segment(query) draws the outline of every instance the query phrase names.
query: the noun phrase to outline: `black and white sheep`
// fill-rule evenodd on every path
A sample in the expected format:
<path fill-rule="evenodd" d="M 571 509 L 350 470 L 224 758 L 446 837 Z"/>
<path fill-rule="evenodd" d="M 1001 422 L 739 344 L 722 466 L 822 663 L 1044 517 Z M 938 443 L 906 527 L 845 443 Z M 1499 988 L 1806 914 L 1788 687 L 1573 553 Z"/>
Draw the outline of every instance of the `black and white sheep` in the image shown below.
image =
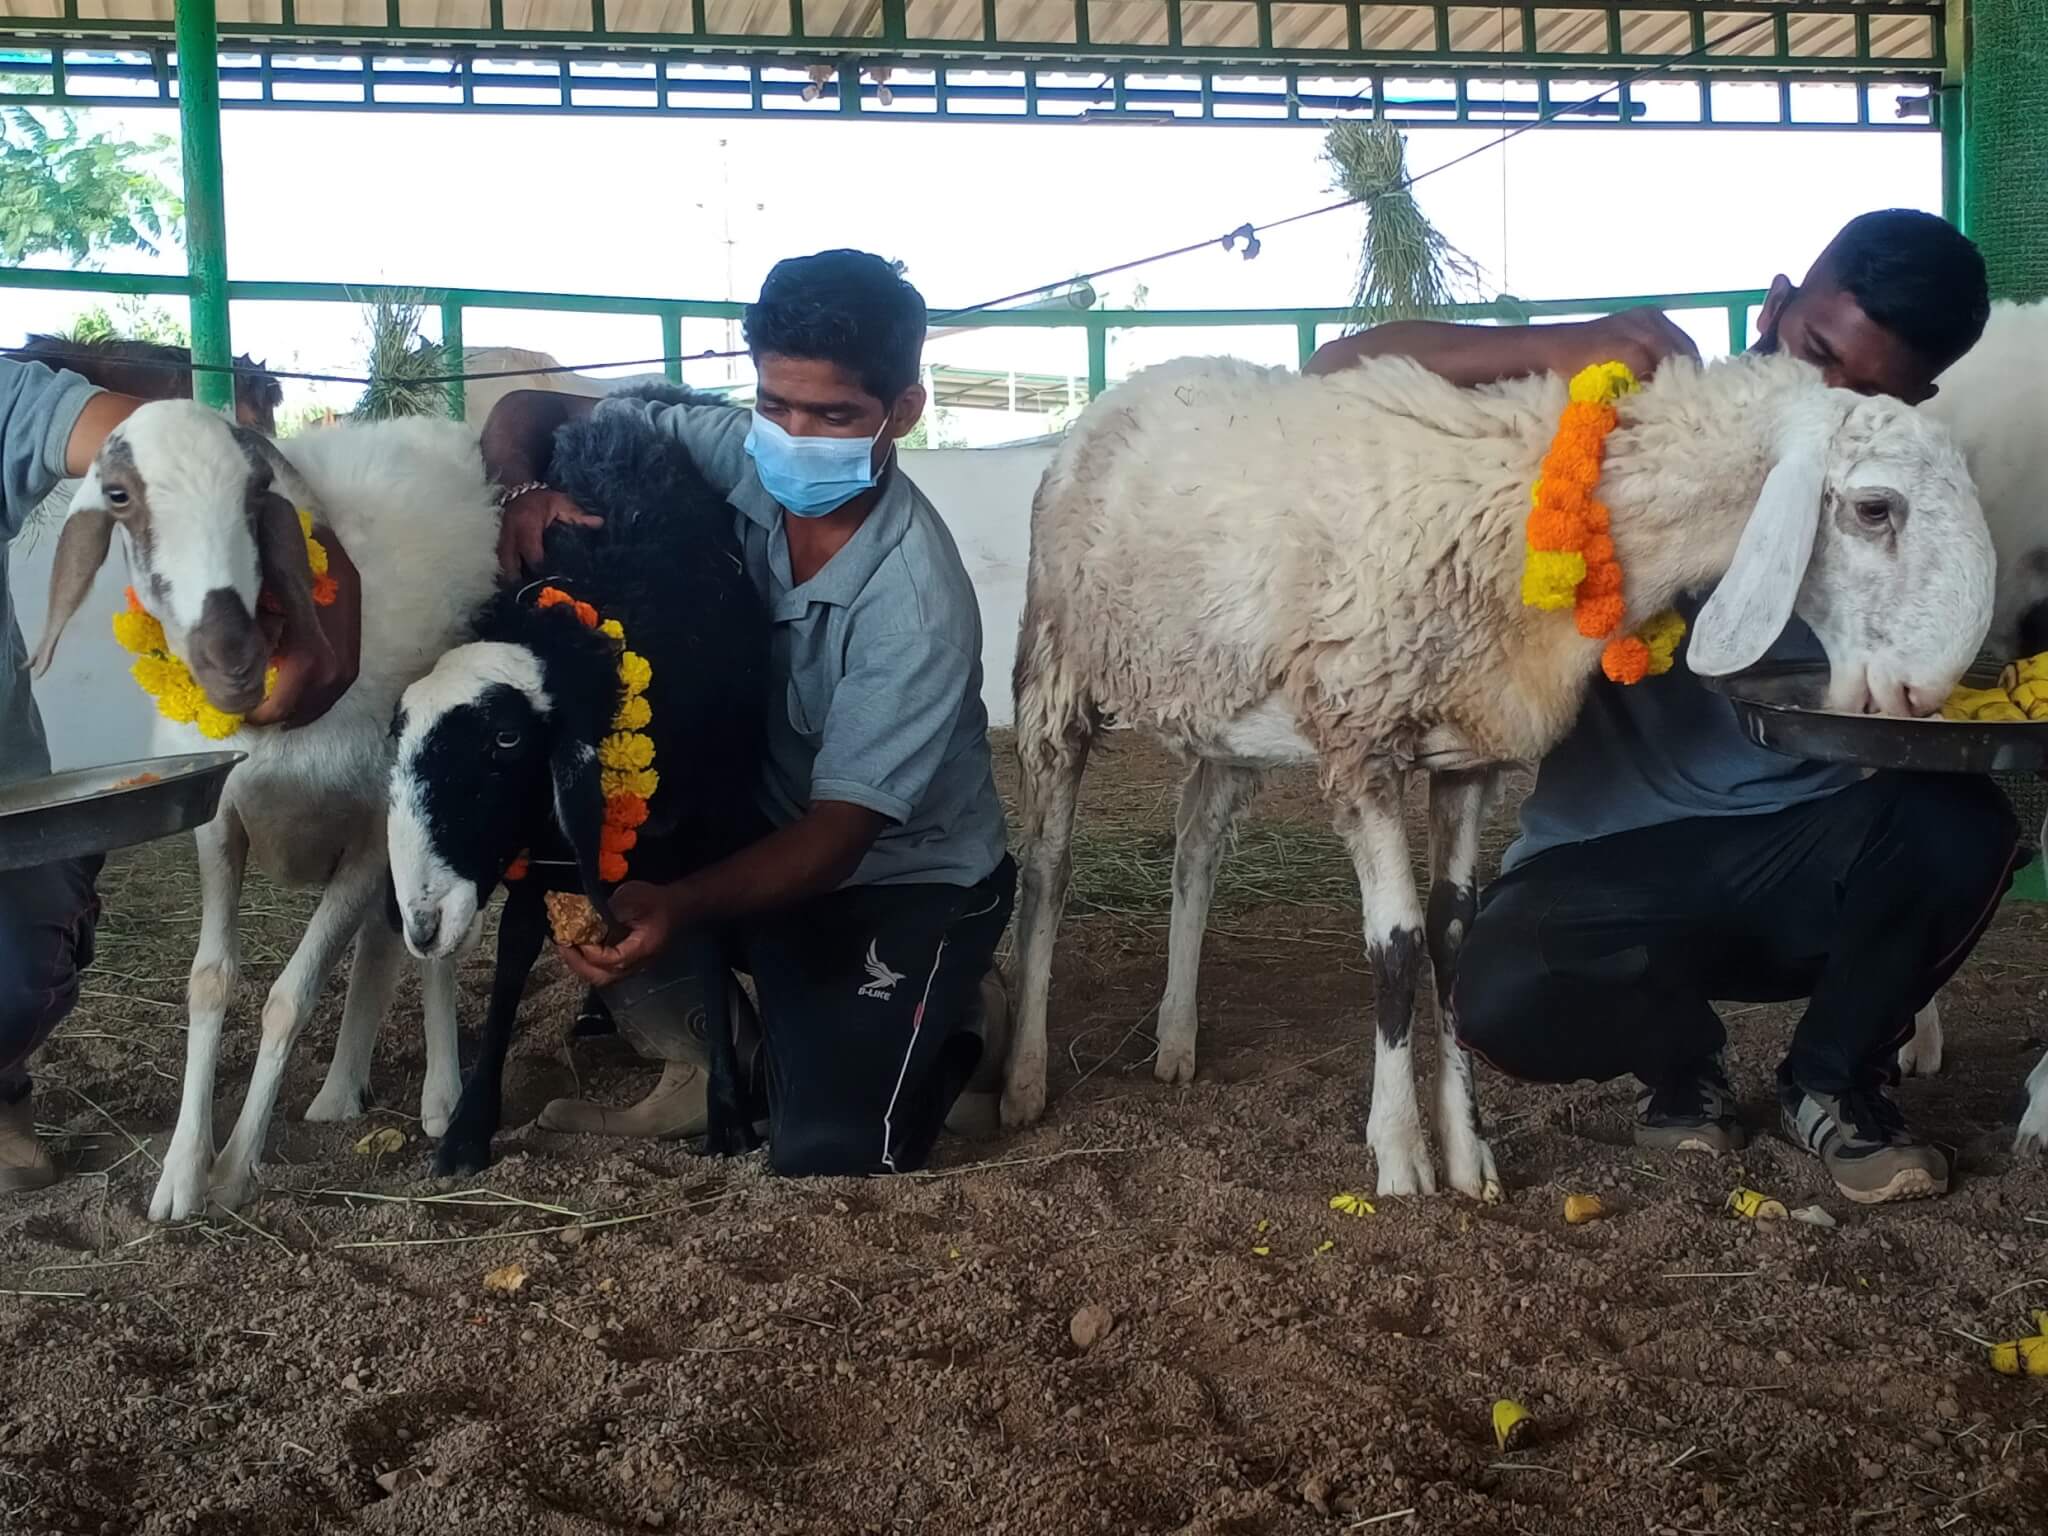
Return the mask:
<path fill-rule="evenodd" d="M 769 626 L 765 607 L 741 564 L 730 504 L 704 481 L 682 446 L 633 409 L 603 409 L 556 432 L 548 481 L 604 521 L 601 529 L 551 529 L 546 580 L 488 603 L 475 622 L 476 641 L 450 651 L 399 702 L 388 820 L 393 898 L 409 949 L 424 957 L 447 957 L 467 941 L 479 913 L 517 856 L 531 853 L 527 875 L 508 882 L 483 1041 L 435 1165 L 442 1174 L 485 1167 L 500 1119 L 502 1072 L 525 980 L 547 936 L 546 890 L 579 888 L 609 916 L 598 864 L 604 807 L 598 749 L 622 700 L 618 644 L 581 622 L 568 605 L 537 606 L 539 587 L 554 585 L 622 625 L 626 645 L 651 663 L 648 724 L 660 783 L 628 861 L 631 880 L 666 883 L 733 852 L 751 836 L 763 733 Z M 725 988 L 708 987 L 712 1151 L 745 1150 L 753 1134 L 741 1107 Z M 700 975 L 723 962 L 712 937 L 698 935 Z"/>

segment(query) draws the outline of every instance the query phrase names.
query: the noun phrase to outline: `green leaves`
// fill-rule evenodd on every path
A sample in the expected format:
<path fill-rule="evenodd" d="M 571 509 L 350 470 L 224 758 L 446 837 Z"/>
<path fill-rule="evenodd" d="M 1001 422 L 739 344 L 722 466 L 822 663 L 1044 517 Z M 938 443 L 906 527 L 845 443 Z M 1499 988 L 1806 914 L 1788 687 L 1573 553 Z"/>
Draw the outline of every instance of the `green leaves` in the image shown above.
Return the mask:
<path fill-rule="evenodd" d="M 15 264 L 52 252 L 77 265 L 89 264 L 108 250 L 135 250 L 153 255 L 183 227 L 183 204 L 156 171 L 174 147 L 161 135 L 135 142 L 83 129 L 73 114 L 58 108 L 0 107 L 0 262 Z"/>

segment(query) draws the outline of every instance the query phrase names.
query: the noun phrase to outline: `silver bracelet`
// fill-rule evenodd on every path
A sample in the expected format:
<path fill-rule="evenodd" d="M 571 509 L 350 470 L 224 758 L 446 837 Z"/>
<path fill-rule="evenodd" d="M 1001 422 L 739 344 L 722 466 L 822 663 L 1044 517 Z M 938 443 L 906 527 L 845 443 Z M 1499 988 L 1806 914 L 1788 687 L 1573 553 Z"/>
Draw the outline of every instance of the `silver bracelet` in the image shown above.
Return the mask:
<path fill-rule="evenodd" d="M 501 510 L 514 501 L 531 492 L 548 489 L 546 482 L 532 479 L 501 491 L 497 499 L 497 505 Z"/>

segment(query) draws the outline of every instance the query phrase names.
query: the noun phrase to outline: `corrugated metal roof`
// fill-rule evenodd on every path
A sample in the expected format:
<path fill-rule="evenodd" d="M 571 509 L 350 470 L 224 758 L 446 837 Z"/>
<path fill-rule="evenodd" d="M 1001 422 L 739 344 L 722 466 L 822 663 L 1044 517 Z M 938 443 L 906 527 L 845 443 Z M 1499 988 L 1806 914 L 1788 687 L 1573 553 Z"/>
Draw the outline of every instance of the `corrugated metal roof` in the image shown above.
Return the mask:
<path fill-rule="evenodd" d="M 1248 59 L 1326 54 L 1334 58 L 1395 60 L 1438 53 L 1503 56 L 1503 62 L 1570 57 L 1641 59 L 1682 55 L 1696 48 L 1695 20 L 1710 52 L 1691 67 L 1878 67 L 1929 63 L 1939 52 L 1940 7 L 1920 0 L 1830 0 L 1827 4 L 1762 6 L 1738 0 L 1692 8 L 1651 0 L 1652 10 L 1624 4 L 1542 6 L 1357 4 L 1357 45 L 1351 43 L 1352 5 L 1321 0 L 1274 0 L 1265 8 L 1271 40 L 1261 40 L 1261 7 L 1247 0 L 1184 0 L 1178 7 L 1179 41 L 1168 0 L 1081 0 L 994 0 L 992 36 L 983 0 L 803 0 L 800 33 L 793 28 L 791 0 L 608 0 L 599 23 L 590 0 L 501 0 L 502 30 L 493 33 L 492 0 L 398 0 L 395 30 L 385 0 L 297 0 L 288 22 L 283 0 L 219 0 L 218 17 L 225 39 L 306 36 L 309 29 L 364 41 L 428 42 L 438 37 L 624 47 L 760 48 L 792 53 L 928 54 L 941 48 L 971 57 L 1097 58 L 1139 50 L 1160 61 L 1231 54 Z M 52 24 L 74 16 L 82 35 L 129 23 L 140 33 L 158 36 L 171 28 L 174 0 L 74 0 L 0 0 L 0 33 L 10 17 Z M 1783 13 L 1782 26 L 1754 24 L 1766 12 Z M 884 25 L 891 11 L 902 17 L 895 36 Z M 1859 23 L 1868 30 L 1867 52 L 1859 50 Z"/>

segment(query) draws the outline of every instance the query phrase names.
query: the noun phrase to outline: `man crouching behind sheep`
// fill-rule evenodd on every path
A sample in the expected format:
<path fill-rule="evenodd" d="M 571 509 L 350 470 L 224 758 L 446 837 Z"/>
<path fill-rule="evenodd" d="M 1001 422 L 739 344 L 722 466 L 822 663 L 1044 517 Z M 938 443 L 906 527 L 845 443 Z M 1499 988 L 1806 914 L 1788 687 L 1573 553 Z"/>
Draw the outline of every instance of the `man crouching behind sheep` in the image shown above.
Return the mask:
<path fill-rule="evenodd" d="M 758 377 L 756 408 L 646 404 L 648 419 L 683 443 L 707 480 L 732 501 L 746 569 L 769 607 L 772 632 L 761 836 L 731 858 L 671 885 L 623 884 L 610 902 L 627 933 L 615 947 L 564 947 L 564 960 L 601 993 L 629 1038 L 662 1042 L 663 1083 L 631 1110 L 564 1100 L 543 1111 L 545 1128 L 607 1134 L 690 1135 L 706 1127 L 705 1049 L 689 1028 L 701 989 L 727 980 L 688 974 L 680 934 L 718 924 L 756 982 L 765 1052 L 771 1163 L 782 1174 L 860 1174 L 917 1169 L 980 1064 L 987 1095 L 1000 1068 L 1005 1008 L 988 967 L 1009 915 L 1015 881 L 987 741 L 978 602 L 952 539 L 934 509 L 895 463 L 894 445 L 921 417 L 925 302 L 885 261 L 837 250 L 777 265 L 745 320 Z M 546 392 L 516 392 L 494 408 L 483 436 L 486 466 L 507 489 L 507 536 L 534 566 L 545 527 L 585 515 L 545 484 L 552 434 L 597 402 Z M 741 1059 L 752 1054 L 742 1016 Z"/>

